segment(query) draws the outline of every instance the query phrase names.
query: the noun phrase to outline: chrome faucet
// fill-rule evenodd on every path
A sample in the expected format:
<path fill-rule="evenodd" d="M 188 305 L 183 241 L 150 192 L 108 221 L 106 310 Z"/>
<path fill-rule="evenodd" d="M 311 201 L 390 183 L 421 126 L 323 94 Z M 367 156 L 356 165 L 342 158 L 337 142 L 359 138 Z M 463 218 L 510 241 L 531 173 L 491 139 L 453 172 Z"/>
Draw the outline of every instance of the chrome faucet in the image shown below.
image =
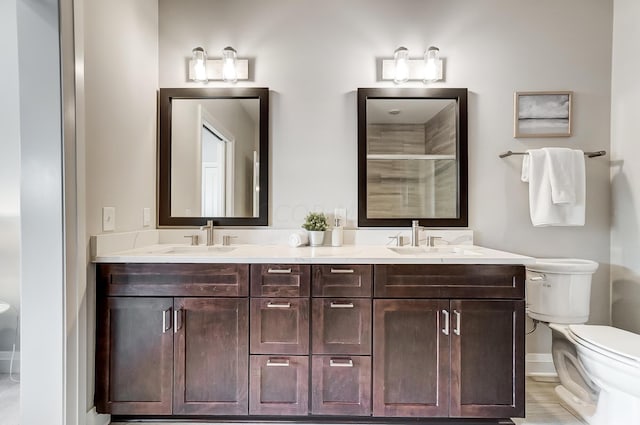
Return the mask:
<path fill-rule="evenodd" d="M 210 246 L 214 245 L 214 231 L 213 220 L 207 220 L 207 224 L 206 226 L 202 226 L 201 225 L 200 230 L 206 230 L 206 246 Z"/>
<path fill-rule="evenodd" d="M 411 246 L 416 247 L 420 246 L 419 245 L 419 235 L 420 231 L 423 227 L 419 226 L 419 221 L 417 220 L 413 220 L 412 223 L 411 242 Z"/>

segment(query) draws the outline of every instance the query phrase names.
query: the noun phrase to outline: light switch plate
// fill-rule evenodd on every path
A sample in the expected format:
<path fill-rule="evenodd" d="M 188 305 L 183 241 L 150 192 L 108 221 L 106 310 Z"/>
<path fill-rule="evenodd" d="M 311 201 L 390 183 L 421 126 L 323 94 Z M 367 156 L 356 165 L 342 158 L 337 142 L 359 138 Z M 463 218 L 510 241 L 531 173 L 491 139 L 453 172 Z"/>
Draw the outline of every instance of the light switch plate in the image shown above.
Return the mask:
<path fill-rule="evenodd" d="M 151 224 L 151 217 L 150 208 L 143 208 L 143 226 L 146 227 L 150 226 Z"/>
<path fill-rule="evenodd" d="M 102 228 L 103 232 L 111 231 L 115 231 L 115 207 L 103 207 L 102 214 Z"/>

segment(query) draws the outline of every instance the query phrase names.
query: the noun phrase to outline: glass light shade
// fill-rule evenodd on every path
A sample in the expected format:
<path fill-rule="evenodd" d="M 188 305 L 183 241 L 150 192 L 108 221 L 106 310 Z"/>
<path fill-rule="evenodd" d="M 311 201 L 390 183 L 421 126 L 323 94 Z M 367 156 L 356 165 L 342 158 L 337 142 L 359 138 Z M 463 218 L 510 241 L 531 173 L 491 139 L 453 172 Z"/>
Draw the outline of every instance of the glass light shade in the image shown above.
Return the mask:
<path fill-rule="evenodd" d="M 407 48 L 403 47 L 400 47 L 394 51 L 394 83 L 399 84 L 409 81 L 409 53 Z"/>
<path fill-rule="evenodd" d="M 431 82 L 436 81 L 440 79 L 440 65 L 439 48 L 431 46 L 425 53 L 424 58 L 424 82 Z"/>
<path fill-rule="evenodd" d="M 237 54 L 236 50 L 231 47 L 225 47 L 223 50 L 223 59 L 222 73 L 223 81 L 233 83 L 237 82 Z"/>
<path fill-rule="evenodd" d="M 202 47 L 197 47 L 192 50 L 193 81 L 207 82 L 208 80 L 206 67 L 207 57 L 206 51 Z"/>

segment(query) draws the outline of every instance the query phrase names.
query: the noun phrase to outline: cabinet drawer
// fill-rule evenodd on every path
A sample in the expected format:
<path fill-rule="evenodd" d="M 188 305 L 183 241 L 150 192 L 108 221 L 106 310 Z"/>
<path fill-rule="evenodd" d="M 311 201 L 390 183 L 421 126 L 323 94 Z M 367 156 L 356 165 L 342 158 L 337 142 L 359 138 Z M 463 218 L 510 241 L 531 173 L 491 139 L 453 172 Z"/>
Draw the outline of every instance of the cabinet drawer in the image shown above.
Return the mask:
<path fill-rule="evenodd" d="M 313 296 L 320 297 L 371 297 L 372 265 L 312 265 L 313 285 Z"/>
<path fill-rule="evenodd" d="M 469 264 L 443 265 L 435 264 L 431 265 L 374 265 L 374 296 L 381 298 L 504 298 L 516 299 L 524 297 L 525 267 L 517 265 L 473 265 Z"/>
<path fill-rule="evenodd" d="M 309 350 L 309 300 L 300 298 L 264 298 L 251 300 L 250 350 L 251 354 L 308 354 Z"/>
<path fill-rule="evenodd" d="M 368 355 L 371 351 L 371 299 L 322 298 L 312 300 L 312 353 L 317 354 L 337 354 Z"/>
<path fill-rule="evenodd" d="M 97 278 L 98 292 L 103 295 L 116 296 L 210 296 L 233 297 L 248 295 L 248 286 L 249 266 L 245 264 L 134 264 L 97 264 Z"/>
<path fill-rule="evenodd" d="M 276 356 L 252 355 L 250 361 L 249 413 L 260 415 L 295 415 L 299 416 L 308 414 L 308 395 L 309 361 L 307 356 Z"/>
<path fill-rule="evenodd" d="M 312 356 L 312 383 L 311 396 L 312 413 L 320 415 L 346 415 L 367 416 L 371 415 L 371 359 L 367 356 L 350 356 L 346 357 L 324 356 Z"/>
<path fill-rule="evenodd" d="M 251 267 L 251 296 L 256 297 L 308 297 L 310 292 L 310 265 L 266 264 L 253 264 Z"/>

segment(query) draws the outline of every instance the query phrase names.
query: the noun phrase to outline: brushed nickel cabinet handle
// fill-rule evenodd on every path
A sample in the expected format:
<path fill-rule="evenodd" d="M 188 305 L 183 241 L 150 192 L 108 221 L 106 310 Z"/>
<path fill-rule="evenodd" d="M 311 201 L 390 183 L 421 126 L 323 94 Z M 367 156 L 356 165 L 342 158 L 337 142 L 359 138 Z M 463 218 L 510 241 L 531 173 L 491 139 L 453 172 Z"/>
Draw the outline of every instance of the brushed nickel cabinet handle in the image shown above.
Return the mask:
<path fill-rule="evenodd" d="M 267 308 L 289 308 L 291 307 L 291 303 L 287 302 L 288 303 L 280 303 L 268 302 L 267 304 Z"/>
<path fill-rule="evenodd" d="M 269 268 L 268 271 L 268 273 L 273 274 L 290 274 L 292 273 L 292 269 L 291 268 L 287 269 L 275 269 Z"/>
<path fill-rule="evenodd" d="M 344 303 L 336 302 L 331 302 L 330 304 L 330 308 L 354 308 L 354 304 L 351 302 Z"/>
<path fill-rule="evenodd" d="M 178 308 L 180 309 L 174 310 L 174 333 L 178 333 L 178 332 L 182 327 L 182 308 Z"/>
<path fill-rule="evenodd" d="M 352 269 L 337 269 L 331 268 L 330 271 L 331 273 L 336 274 L 353 274 L 355 271 Z"/>
<path fill-rule="evenodd" d="M 442 313 L 444 317 L 444 327 L 442 330 L 443 334 L 448 336 L 449 334 L 449 312 L 446 310 L 442 310 Z"/>
<path fill-rule="evenodd" d="M 290 361 L 287 359 L 268 359 L 266 364 L 267 366 L 282 367 L 286 367 L 290 366 Z"/>
<path fill-rule="evenodd" d="M 171 321 L 171 312 L 172 308 L 170 307 L 162 312 L 162 325 L 163 327 L 162 332 L 163 334 L 170 330 L 172 326 Z M 167 321 L 167 314 L 169 314 L 169 318 Z"/>
<path fill-rule="evenodd" d="M 456 326 L 454 329 L 454 334 L 459 335 L 457 336 L 461 335 L 461 327 L 460 329 L 461 323 L 461 314 L 459 311 L 455 310 L 453 312 L 456 316 Z"/>
<path fill-rule="evenodd" d="M 353 367 L 353 360 L 351 359 L 332 359 L 334 358 L 330 359 L 330 367 Z"/>

